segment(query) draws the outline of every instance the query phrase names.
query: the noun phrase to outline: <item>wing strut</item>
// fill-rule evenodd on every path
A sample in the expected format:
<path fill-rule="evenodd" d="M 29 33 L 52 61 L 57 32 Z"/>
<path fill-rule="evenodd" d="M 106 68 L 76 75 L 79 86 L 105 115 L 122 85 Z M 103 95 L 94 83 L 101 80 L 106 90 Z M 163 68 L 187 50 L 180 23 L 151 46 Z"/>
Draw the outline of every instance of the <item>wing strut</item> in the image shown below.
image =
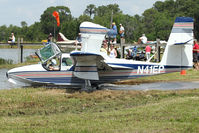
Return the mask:
<path fill-rule="evenodd" d="M 92 88 L 90 80 L 86 79 L 85 78 L 85 83 L 81 90 L 84 91 L 89 91 L 94 89 Z"/>

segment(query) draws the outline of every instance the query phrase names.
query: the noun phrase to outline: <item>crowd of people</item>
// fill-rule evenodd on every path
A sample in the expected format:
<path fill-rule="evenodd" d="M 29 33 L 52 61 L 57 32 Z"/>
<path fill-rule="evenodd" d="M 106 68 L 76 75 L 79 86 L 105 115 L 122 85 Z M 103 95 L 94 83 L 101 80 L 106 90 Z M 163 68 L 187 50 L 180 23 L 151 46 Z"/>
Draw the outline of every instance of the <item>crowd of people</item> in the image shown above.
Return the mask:
<path fill-rule="evenodd" d="M 118 34 L 117 31 L 117 27 L 115 22 L 113 22 L 112 25 L 112 29 L 110 30 L 114 31 L 112 32 L 117 34 L 112 35 L 111 38 L 112 39 L 114 40 L 110 40 L 110 48 L 112 47 L 112 43 L 114 48 L 114 46 L 117 42 L 116 35 Z M 151 49 L 151 48 L 148 44 L 145 49 L 144 48 L 146 56 L 143 56 L 144 52 L 143 52 L 139 55 L 143 57 L 138 57 L 146 60 L 150 59 Z M 125 29 L 122 24 L 119 24 L 119 34 L 121 39 L 124 39 L 125 37 Z M 141 34 L 143 35 L 138 39 L 138 44 L 146 44 L 147 42 L 147 38 L 145 34 Z M 137 47 L 134 47 L 134 49 L 129 50 L 128 56 L 132 56 L 130 57 L 133 58 L 137 56 Z M 112 53 L 111 56 L 111 57 L 114 57 L 115 56 L 112 56 Z M 114 52 L 117 53 L 119 52 Z M 115 58 L 116 57 L 117 57 L 116 55 Z"/>
<path fill-rule="evenodd" d="M 108 47 L 108 43 L 107 40 L 104 40 L 102 45 L 102 49 L 101 47 L 100 51 L 105 53 L 111 58 L 117 58 L 118 56 L 118 52 L 114 44 L 112 43 L 111 42 L 110 47 Z"/>

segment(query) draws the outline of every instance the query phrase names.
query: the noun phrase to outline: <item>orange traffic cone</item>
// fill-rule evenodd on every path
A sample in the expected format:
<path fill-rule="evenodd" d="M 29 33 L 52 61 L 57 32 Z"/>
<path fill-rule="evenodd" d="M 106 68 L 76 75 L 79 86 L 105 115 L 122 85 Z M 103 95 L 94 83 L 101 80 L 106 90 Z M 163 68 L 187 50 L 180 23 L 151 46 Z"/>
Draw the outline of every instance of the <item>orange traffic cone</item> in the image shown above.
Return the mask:
<path fill-rule="evenodd" d="M 181 74 L 180 72 L 181 75 L 186 75 L 186 70 L 181 70 Z"/>

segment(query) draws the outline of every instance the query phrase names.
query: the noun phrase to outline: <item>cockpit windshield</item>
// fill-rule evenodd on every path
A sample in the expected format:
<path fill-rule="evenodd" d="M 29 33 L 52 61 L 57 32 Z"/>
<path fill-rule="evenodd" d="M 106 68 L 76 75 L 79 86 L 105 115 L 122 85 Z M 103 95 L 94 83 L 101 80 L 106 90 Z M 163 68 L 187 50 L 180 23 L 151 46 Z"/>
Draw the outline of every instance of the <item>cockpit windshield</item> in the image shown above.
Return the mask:
<path fill-rule="evenodd" d="M 56 44 L 52 43 L 47 44 L 45 47 L 44 47 L 36 51 L 36 53 L 40 59 L 42 63 L 45 63 L 50 60 L 57 56 L 61 55 L 61 52 L 59 48 Z"/>
<path fill-rule="evenodd" d="M 61 51 L 57 45 L 53 43 L 51 43 L 42 48 L 37 50 L 36 53 L 40 59 L 43 67 L 47 70 L 49 71 L 53 71 L 66 70 L 70 69 L 73 63 L 72 64 L 72 60 L 71 60 L 69 55 L 63 54 L 62 55 Z"/>

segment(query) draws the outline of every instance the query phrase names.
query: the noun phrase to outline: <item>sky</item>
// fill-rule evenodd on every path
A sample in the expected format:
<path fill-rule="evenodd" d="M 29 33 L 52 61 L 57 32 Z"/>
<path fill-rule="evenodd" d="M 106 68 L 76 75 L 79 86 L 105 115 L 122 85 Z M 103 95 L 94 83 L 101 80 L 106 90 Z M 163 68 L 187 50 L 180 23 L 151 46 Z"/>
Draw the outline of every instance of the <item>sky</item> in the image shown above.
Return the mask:
<path fill-rule="evenodd" d="M 28 24 L 28 26 L 40 21 L 40 17 L 47 8 L 53 6 L 65 6 L 69 8 L 73 17 L 78 17 L 83 14 L 84 11 L 89 4 L 94 4 L 96 7 L 104 5 L 114 4 L 118 4 L 120 9 L 124 14 L 129 14 L 127 15 L 133 16 L 136 14 L 141 15 L 147 9 L 151 8 L 156 1 L 165 1 L 163 0 L 0 0 L 0 14 L 1 12 L 0 19 L 0 26 L 4 25 L 9 26 L 10 24 L 18 26 L 21 26 L 21 22 L 24 21 Z"/>

